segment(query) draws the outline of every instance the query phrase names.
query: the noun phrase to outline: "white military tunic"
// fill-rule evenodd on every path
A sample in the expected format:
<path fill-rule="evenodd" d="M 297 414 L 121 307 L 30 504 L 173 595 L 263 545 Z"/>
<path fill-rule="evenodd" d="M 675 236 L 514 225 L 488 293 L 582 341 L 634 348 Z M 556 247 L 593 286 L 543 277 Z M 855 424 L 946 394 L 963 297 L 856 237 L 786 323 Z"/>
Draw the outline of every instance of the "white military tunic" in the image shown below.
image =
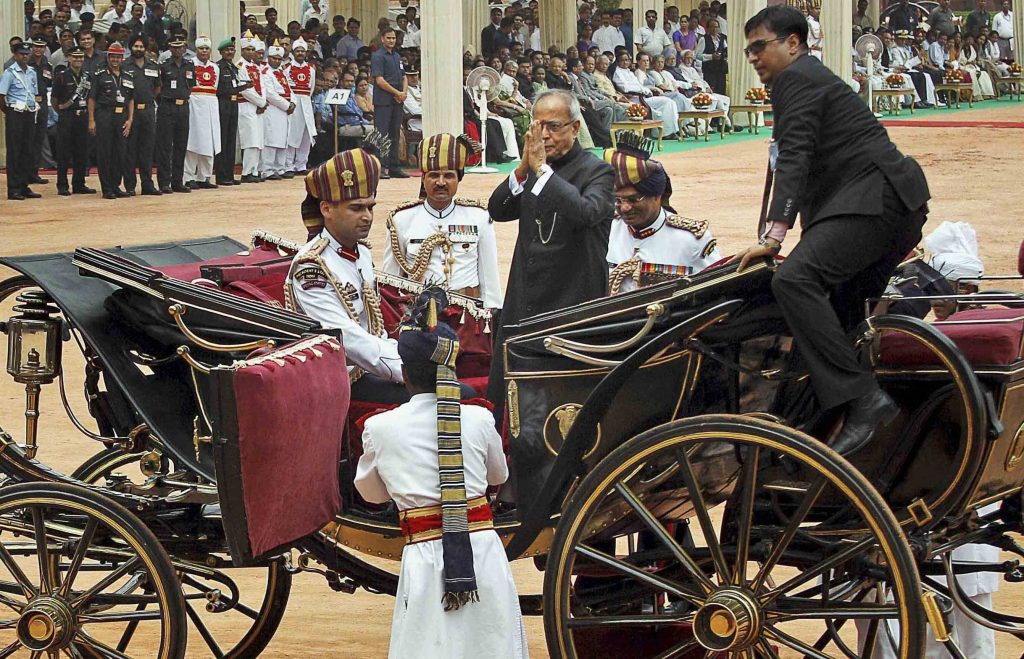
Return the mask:
<path fill-rule="evenodd" d="M 323 327 L 341 328 L 350 371 L 354 365 L 369 373 L 396 383 L 402 383 L 401 362 L 395 340 L 368 332 L 369 325 L 363 297 L 363 284 L 375 285 L 373 263 L 369 248 L 361 244 L 357 246 L 358 256 L 354 259 L 342 255 L 340 243 L 324 228 L 319 236 L 302 247 L 296 255 L 287 281 L 297 310 L 320 322 Z M 304 255 L 319 250 L 321 260 L 328 273 L 314 260 L 305 262 Z M 335 280 L 351 307 L 353 316 L 339 297 L 331 278 Z"/>
<path fill-rule="evenodd" d="M 717 243 L 705 222 L 674 216 L 670 219 L 666 211 L 662 208 L 657 219 L 646 229 L 634 232 L 620 217 L 614 220 L 611 228 L 607 258 L 610 272 L 620 265 L 631 260 L 639 267 L 642 277 L 648 273 L 653 280 L 676 276 L 683 276 L 701 271 L 721 258 L 717 247 Z M 631 274 L 623 280 L 617 292 L 626 292 L 636 289 L 638 284 Z"/>
<path fill-rule="evenodd" d="M 424 240 L 436 233 L 445 233 L 452 242 L 451 256 L 454 260 L 449 278 L 445 276 L 445 256 L 441 247 L 434 248 L 427 270 L 421 279 L 426 282 L 443 282 L 448 290 L 457 291 L 466 288 L 479 287 L 485 308 L 502 308 L 503 294 L 498 273 L 496 239 L 493 223 L 486 209 L 456 199 L 440 212 L 425 202 L 399 207 L 391 218 L 404 259 L 410 264 L 414 261 Z M 392 250 L 392 232 L 389 227 L 382 269 L 385 273 L 400 276 L 409 276 L 402 269 Z"/>
<path fill-rule="evenodd" d="M 214 157 L 220 152 L 221 138 L 218 97 L 217 93 L 219 69 L 216 63 L 209 61 L 204 64 L 197 59 L 193 62 L 195 71 L 193 88 L 189 100 L 189 131 L 185 167 L 185 181 L 206 181 L 212 174 Z"/>
<path fill-rule="evenodd" d="M 290 118 L 287 112 L 292 100 L 291 90 L 284 72 L 283 68 L 274 69 L 268 65 L 263 69 L 262 80 L 268 103 L 267 109 L 263 116 L 264 120 L 264 142 L 261 163 L 261 171 L 264 176 L 285 173 L 286 153 L 288 142 L 289 124 Z"/>
<path fill-rule="evenodd" d="M 253 86 L 245 89 L 239 93 L 238 136 L 239 147 L 242 151 L 242 176 L 255 176 L 259 174 L 260 159 L 264 141 L 264 128 L 263 115 L 257 113 L 257 109 L 267 106 L 259 65 L 242 60 L 239 64 L 239 79 L 244 80 L 248 79 Z"/>
<path fill-rule="evenodd" d="M 393 618 L 389 656 L 393 659 L 475 659 L 479 657 L 509 659 L 529 656 L 515 585 L 501 540 L 492 529 L 469 533 L 480 600 L 448 612 L 443 610 L 443 556 L 441 539 L 410 544 L 404 547 Z M 359 461 L 354 485 L 368 502 L 383 503 L 393 499 L 399 510 L 440 505 L 436 413 L 437 397 L 433 394 L 417 394 L 400 407 L 367 419 L 363 436 L 364 453 Z M 484 496 L 489 485 L 499 485 L 508 478 L 508 470 L 491 413 L 484 407 L 461 405 L 461 437 L 467 500 Z"/>
<path fill-rule="evenodd" d="M 292 61 L 285 68 L 285 73 L 292 91 L 292 100 L 296 105 L 296 109 L 289 117 L 289 126 L 287 144 L 286 171 L 303 171 L 307 169 L 309 151 L 315 140 L 317 134 L 311 97 L 312 91 L 315 87 L 316 71 L 308 62 L 300 63 Z"/>

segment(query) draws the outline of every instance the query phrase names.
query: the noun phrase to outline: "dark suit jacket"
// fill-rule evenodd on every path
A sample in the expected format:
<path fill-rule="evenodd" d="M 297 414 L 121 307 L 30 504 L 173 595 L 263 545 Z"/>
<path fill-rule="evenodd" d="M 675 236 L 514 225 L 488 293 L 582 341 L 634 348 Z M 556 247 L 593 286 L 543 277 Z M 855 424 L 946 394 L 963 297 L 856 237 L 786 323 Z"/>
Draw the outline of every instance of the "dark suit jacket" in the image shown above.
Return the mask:
<path fill-rule="evenodd" d="M 491 22 L 481 31 L 481 53 L 485 58 L 495 54 L 496 50 L 494 45 L 494 41 L 497 33 L 501 30 Z"/>
<path fill-rule="evenodd" d="M 608 277 L 606 256 L 614 205 L 613 193 L 614 179 L 611 166 L 583 149 L 577 143 L 564 157 L 549 164 L 554 171 L 538 197 L 531 192 L 537 179 L 532 173 L 524 183 L 524 192 L 513 196 L 507 181 L 502 182 L 491 195 L 488 206 L 489 213 L 495 221 L 519 220 L 519 234 L 514 252 L 501 319 L 502 326 L 518 323 L 522 318 L 590 300 L 607 295 Z"/>
<path fill-rule="evenodd" d="M 862 99 L 816 58 L 805 54 L 780 74 L 771 91 L 775 122 L 773 137 L 778 146 L 773 198 L 767 216 L 769 221 L 783 221 L 792 226 L 799 212 L 805 228 L 814 222 L 839 215 L 883 215 L 882 190 L 887 179 L 909 212 L 921 209 L 930 197 L 926 179 L 918 163 L 898 151 Z"/>

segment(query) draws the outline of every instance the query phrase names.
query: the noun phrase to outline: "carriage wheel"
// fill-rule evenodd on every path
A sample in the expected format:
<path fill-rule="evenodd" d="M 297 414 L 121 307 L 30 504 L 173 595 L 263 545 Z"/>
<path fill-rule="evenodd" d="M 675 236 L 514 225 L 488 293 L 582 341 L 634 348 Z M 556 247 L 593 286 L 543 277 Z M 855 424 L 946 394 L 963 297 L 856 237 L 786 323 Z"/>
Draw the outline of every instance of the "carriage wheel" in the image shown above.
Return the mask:
<path fill-rule="evenodd" d="M 921 588 L 913 557 L 892 513 L 867 480 L 841 457 L 816 440 L 791 429 L 743 416 L 700 416 L 662 425 L 628 441 L 602 460 L 573 493 L 564 510 L 549 554 L 545 577 L 545 631 L 550 654 L 559 657 L 593 656 L 625 649 L 633 657 L 776 657 L 793 653 L 814 658 L 871 656 L 870 649 L 858 654 L 858 629 L 865 639 L 876 638 L 884 624 L 901 643 L 897 657 L 919 657 L 926 626 L 918 603 Z M 882 589 L 892 594 L 885 601 L 874 596 Z"/>
<path fill-rule="evenodd" d="M 187 633 L 184 604 L 171 562 L 152 532 L 124 508 L 93 491 L 75 485 L 26 483 L 0 489 L 0 657 L 26 651 L 33 657 L 154 657 L 176 659 L 184 656 Z"/>
<path fill-rule="evenodd" d="M 190 628 L 204 642 L 212 656 L 236 659 L 258 656 L 266 647 L 275 634 L 284 615 L 292 584 L 292 574 L 287 571 L 282 557 L 272 561 L 266 566 L 236 569 L 219 567 L 215 568 L 184 562 L 176 562 Z M 135 482 L 144 477 L 139 468 L 140 460 L 150 452 L 129 452 L 113 448 L 100 451 L 76 470 L 72 477 L 88 484 L 102 484 L 111 476 L 126 477 Z"/>

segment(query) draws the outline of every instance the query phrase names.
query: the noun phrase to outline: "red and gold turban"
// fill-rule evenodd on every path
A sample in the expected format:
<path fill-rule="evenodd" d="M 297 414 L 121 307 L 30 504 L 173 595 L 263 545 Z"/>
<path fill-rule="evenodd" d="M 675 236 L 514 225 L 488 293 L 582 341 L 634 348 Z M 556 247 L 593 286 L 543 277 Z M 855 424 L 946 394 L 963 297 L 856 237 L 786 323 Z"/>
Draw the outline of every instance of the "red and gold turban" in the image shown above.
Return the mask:
<path fill-rule="evenodd" d="M 301 208 L 302 218 L 311 238 L 320 232 L 324 225 L 324 219 L 319 207 L 320 201 L 337 202 L 375 196 L 381 173 L 381 163 L 377 157 L 366 150 L 357 148 L 338 153 L 332 158 L 314 169 L 306 175 L 305 182 L 307 194 Z"/>
<path fill-rule="evenodd" d="M 440 133 L 423 140 L 420 145 L 420 163 L 422 172 L 452 170 L 460 173 L 464 171 L 470 152 L 469 138 L 465 136 L 456 136 L 445 133 Z"/>

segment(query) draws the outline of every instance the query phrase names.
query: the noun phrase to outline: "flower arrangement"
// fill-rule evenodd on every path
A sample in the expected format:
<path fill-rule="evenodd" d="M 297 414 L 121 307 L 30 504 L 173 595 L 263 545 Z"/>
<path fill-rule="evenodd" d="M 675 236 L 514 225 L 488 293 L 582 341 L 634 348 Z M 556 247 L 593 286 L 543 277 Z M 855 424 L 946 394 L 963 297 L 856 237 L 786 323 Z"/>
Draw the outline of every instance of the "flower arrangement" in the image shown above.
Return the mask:
<path fill-rule="evenodd" d="M 1022 71 L 1022 67 L 1020 63 L 1016 62 L 1009 63 L 1009 73 L 1013 76 L 1017 76 L 1021 75 Z"/>
<path fill-rule="evenodd" d="M 705 109 L 711 106 L 714 100 L 709 94 L 702 92 L 692 97 L 691 102 L 696 109 Z"/>
<path fill-rule="evenodd" d="M 885 78 L 885 82 L 888 87 L 892 89 L 902 89 L 905 85 L 905 81 L 902 75 L 897 73 L 892 73 Z"/>
<path fill-rule="evenodd" d="M 628 119 L 635 121 L 642 121 L 648 117 L 648 108 L 642 104 L 636 103 L 631 103 L 626 109 L 626 115 Z"/>
<path fill-rule="evenodd" d="M 961 84 L 965 81 L 963 72 L 959 69 L 950 69 L 945 72 L 945 82 L 953 84 Z"/>
<path fill-rule="evenodd" d="M 751 87 L 746 93 L 744 98 L 754 104 L 762 104 L 767 101 L 768 95 L 767 90 L 763 87 Z"/>

